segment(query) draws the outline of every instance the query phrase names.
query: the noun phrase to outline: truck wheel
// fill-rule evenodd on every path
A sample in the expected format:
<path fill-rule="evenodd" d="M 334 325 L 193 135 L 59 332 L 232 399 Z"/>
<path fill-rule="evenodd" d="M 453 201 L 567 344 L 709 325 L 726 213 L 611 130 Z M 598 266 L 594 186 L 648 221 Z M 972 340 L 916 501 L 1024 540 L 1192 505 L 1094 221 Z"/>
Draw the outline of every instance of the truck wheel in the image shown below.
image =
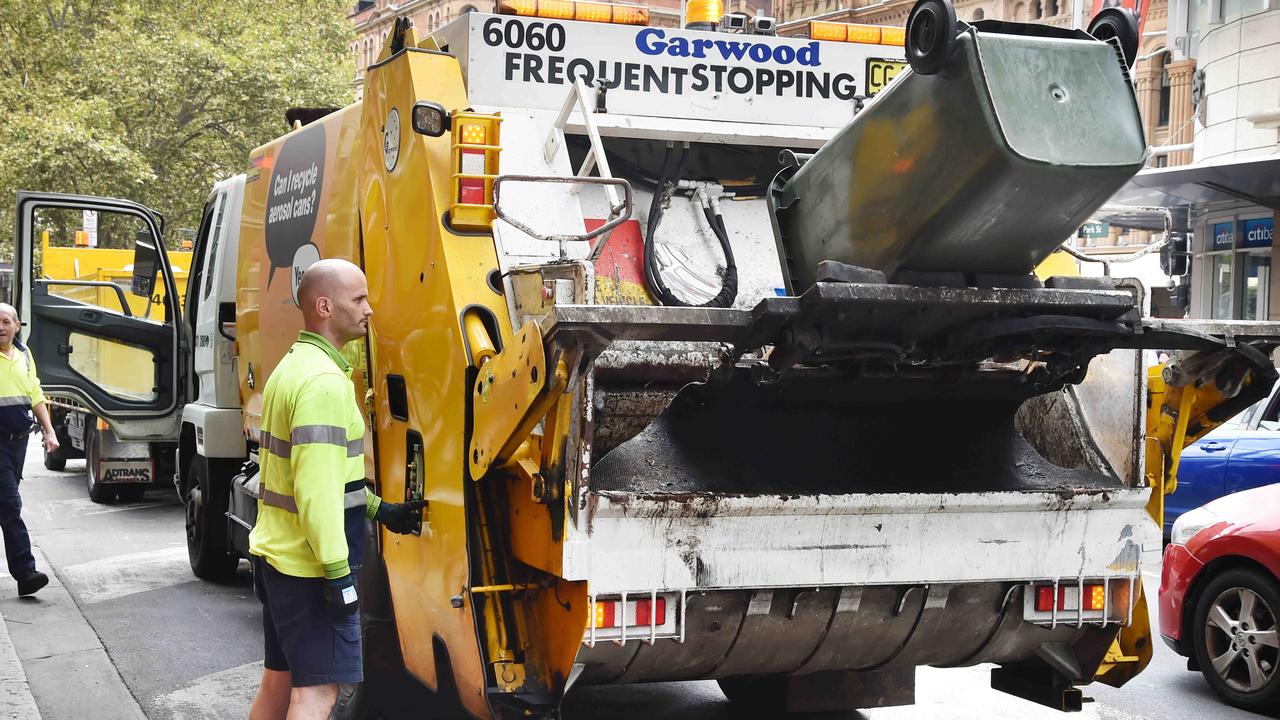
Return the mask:
<path fill-rule="evenodd" d="M 201 579 L 212 581 L 226 581 L 233 577 L 239 561 L 238 557 L 229 552 L 226 515 L 228 498 L 226 492 L 212 492 L 207 460 L 197 457 L 192 460 L 190 468 L 191 477 L 190 490 L 186 499 L 186 530 L 189 561 L 194 574 Z"/>
<path fill-rule="evenodd" d="M 84 443 L 86 462 L 86 481 L 89 498 L 94 502 L 102 504 L 110 502 L 115 496 L 115 488 L 101 482 L 101 442 L 98 431 L 92 426 L 86 430 Z"/>
<path fill-rule="evenodd" d="M 1269 715 L 1280 708 L 1280 597 L 1280 587 L 1274 578 L 1252 569 L 1233 569 L 1216 576 L 1205 588 L 1196 604 L 1192 627 L 1193 651 L 1202 673 L 1213 690 L 1229 704 L 1251 712 Z"/>
<path fill-rule="evenodd" d="M 330 720 L 363 720 L 366 714 L 365 709 L 366 683 L 343 683 L 338 685 L 338 694 L 337 699 L 329 716 Z"/>
<path fill-rule="evenodd" d="M 125 485 L 117 488 L 116 494 L 119 500 L 127 502 L 135 502 L 139 501 L 143 498 L 146 488 L 144 485 Z"/>
<path fill-rule="evenodd" d="M 757 675 L 725 678 L 717 680 L 718 685 L 735 709 L 748 717 L 772 718 L 786 715 L 787 681 L 786 676 L 774 675 Z"/>
<path fill-rule="evenodd" d="M 64 471 L 66 464 L 66 458 L 59 450 L 51 453 L 46 450 L 44 452 L 44 465 L 48 470 L 55 471 Z"/>

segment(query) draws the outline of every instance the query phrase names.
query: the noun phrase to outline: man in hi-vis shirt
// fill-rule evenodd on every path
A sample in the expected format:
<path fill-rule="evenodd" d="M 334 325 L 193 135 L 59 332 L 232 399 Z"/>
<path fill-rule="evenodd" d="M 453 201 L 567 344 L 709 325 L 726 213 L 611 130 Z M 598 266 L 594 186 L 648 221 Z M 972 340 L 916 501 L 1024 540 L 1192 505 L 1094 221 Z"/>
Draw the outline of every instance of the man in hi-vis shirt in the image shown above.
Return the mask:
<path fill-rule="evenodd" d="M 361 682 L 362 668 L 356 575 L 363 553 L 365 518 L 373 518 L 395 533 L 410 533 L 425 502 L 385 503 L 365 488 L 363 451 L 364 419 L 355 399 L 351 378 L 352 368 L 338 352 L 343 345 L 366 334 L 371 315 L 365 274 L 355 265 L 343 260 L 329 259 L 316 262 L 305 272 L 297 290 L 306 328 L 273 371 L 264 389 L 259 452 L 261 488 L 258 519 L 250 536 L 250 552 L 254 556 L 255 588 L 263 604 L 265 667 L 261 686 L 250 712 L 250 720 L 324 720 L 336 701 L 338 683 Z"/>

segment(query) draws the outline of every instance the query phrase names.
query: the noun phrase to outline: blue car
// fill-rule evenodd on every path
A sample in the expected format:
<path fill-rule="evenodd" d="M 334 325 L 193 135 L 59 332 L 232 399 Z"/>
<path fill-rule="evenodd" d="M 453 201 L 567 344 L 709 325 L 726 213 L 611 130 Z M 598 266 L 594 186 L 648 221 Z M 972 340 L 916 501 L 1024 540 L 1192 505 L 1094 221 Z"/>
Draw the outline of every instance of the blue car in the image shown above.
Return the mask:
<path fill-rule="evenodd" d="M 1166 497 L 1164 520 L 1164 536 L 1167 542 L 1173 524 L 1181 514 L 1222 496 L 1280 481 L 1280 382 L 1278 382 L 1268 398 L 1255 404 L 1231 420 L 1217 428 L 1183 451 L 1177 475 L 1177 487 L 1174 493 Z"/>

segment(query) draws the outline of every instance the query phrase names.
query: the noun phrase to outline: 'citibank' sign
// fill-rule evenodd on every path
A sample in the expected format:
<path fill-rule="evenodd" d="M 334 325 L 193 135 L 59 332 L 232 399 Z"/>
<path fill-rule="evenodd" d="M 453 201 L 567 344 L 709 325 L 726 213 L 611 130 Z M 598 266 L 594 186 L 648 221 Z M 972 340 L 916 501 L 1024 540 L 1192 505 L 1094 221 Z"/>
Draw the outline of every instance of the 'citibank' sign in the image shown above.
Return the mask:
<path fill-rule="evenodd" d="M 1244 248 L 1269 248 L 1273 246 L 1274 240 L 1274 218 L 1259 218 L 1239 221 L 1239 234 L 1237 235 L 1235 223 L 1231 222 L 1216 223 L 1211 226 L 1212 250 L 1229 250 L 1237 247 Z"/>

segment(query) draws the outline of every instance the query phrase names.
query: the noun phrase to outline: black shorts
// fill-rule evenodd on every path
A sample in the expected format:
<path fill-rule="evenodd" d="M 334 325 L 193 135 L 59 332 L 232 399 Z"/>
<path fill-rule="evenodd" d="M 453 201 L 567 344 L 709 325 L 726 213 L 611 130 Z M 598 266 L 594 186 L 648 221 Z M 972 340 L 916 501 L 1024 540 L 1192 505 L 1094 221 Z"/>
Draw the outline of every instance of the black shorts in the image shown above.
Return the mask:
<path fill-rule="evenodd" d="M 279 572 L 261 557 L 254 557 L 254 591 L 263 603 L 263 617 L 265 668 L 272 670 L 290 672 L 292 687 L 361 682 L 363 678 L 359 613 L 353 613 L 343 621 L 335 621 L 324 610 L 322 593 L 322 579 L 293 577 Z"/>

